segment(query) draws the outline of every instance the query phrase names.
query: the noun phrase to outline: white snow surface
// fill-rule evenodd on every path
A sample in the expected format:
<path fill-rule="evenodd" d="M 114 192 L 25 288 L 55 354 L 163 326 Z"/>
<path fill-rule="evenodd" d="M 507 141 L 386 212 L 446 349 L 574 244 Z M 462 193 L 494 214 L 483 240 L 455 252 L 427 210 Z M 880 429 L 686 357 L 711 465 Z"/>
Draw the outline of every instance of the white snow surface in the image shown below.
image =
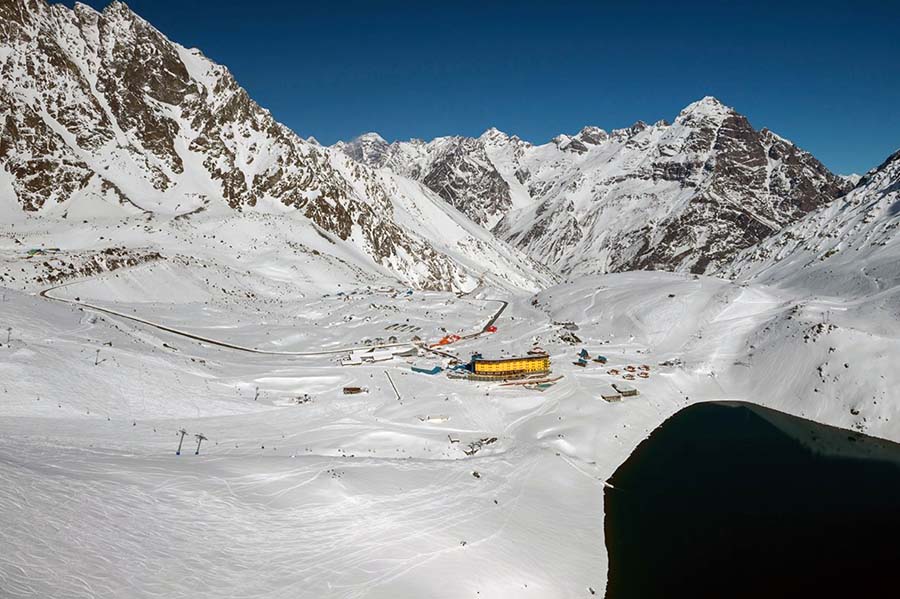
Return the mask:
<path fill-rule="evenodd" d="M 900 162 L 896 155 L 862 179 L 850 194 L 809 214 L 726 265 L 724 278 L 661 272 L 598 273 L 636 248 L 606 234 L 658 225 L 689 199 L 672 178 L 619 178 L 640 170 L 647 152 L 676 172 L 680 161 L 715 166 L 707 147 L 688 144 L 690 120 L 716 131 L 731 110 L 708 97 L 688 107 L 673 124 L 638 125 L 609 133 L 593 126 L 538 147 L 491 129 L 476 140 L 451 138 L 395 145 L 369 134 L 354 147 L 325 148 L 287 132 L 246 97 L 224 68 L 163 38 L 118 2 L 101 13 L 36 3 L 44 26 L 72 63 L 71 78 L 38 63 L 48 76 L 37 88 L 21 77 L 27 54 L 0 51 L 0 65 L 8 75 L 0 109 L 29 128 L 10 160 L 48 159 L 79 168 L 78 186 L 23 211 L 29 181 L 0 170 L 0 596 L 14 598 L 331 598 L 588 597 L 605 591 L 608 560 L 603 527 L 603 483 L 653 429 L 686 405 L 710 400 L 745 400 L 818 421 L 900 442 L 900 408 L 892 395 L 900 384 L 900 256 L 897 243 Z M 172 147 L 184 168 L 172 169 L 173 155 L 143 148 L 138 128 L 122 129 L 95 83 L 102 51 L 137 32 L 149 35 L 157 51 L 173 51 L 193 87 L 181 109 L 215 115 L 233 99 L 241 119 L 201 132 L 175 107 L 146 97 L 147 113 L 178 124 Z M 448 366 L 448 356 L 429 353 L 346 367 L 340 361 L 371 345 L 408 344 L 479 332 L 497 311 L 507 301 L 495 331 L 443 347 L 464 361 L 475 351 L 489 357 L 522 355 L 535 344 L 549 351 L 557 383 L 545 391 L 413 373 L 410 366 Z M 509 189 L 508 202 L 481 206 L 478 225 L 421 183 L 423 169 L 461 148 L 446 177 L 486 190 Z M 649 364 L 651 377 L 629 382 L 641 395 L 606 404 L 599 393 L 624 378 L 609 369 Z M 482 226 L 501 227 L 533 254 L 571 274 L 563 283 Z M 212 167 L 256 184 L 228 201 Z M 147 325 L 268 352 L 343 352 L 296 356 L 237 351 Z M 788 177 L 767 153 L 763 190 Z M 607 366 L 571 364 L 580 348 L 609 357 Z M 55 141 L 50 157 L 27 155 L 35 134 Z M 333 208 L 348 208 L 347 219 L 313 219 Z M 527 237 L 528 228 L 543 221 L 549 233 Z M 181 456 L 174 455 L 182 427 L 188 432 Z M 344 154 L 362 154 L 374 168 L 354 162 Z M 36 52 L 36 28 L 23 37 Z M 344 395 L 344 386 L 363 387 L 363 394 Z M 774 209 L 774 197 L 761 195 L 762 207 Z M 615 202 L 595 202 L 605 189 Z M 191 147 L 205 135 L 205 153 Z M 787 143 L 768 132 L 765 143 Z M 314 199 L 319 212 L 300 209 Z"/>
<path fill-rule="evenodd" d="M 603 596 L 608 559 L 603 538 L 603 485 L 639 442 L 671 414 L 696 401 L 742 399 L 827 423 L 900 441 L 900 414 L 889 393 L 899 385 L 897 319 L 889 304 L 816 297 L 769 285 L 657 272 L 589 276 L 536 293 L 486 284 L 470 295 L 405 290 L 387 271 L 365 272 L 327 253 L 260 251 L 247 259 L 234 243 L 251 238 L 242 224 L 214 221 L 202 233 L 187 221 L 192 252 L 176 251 L 179 229 L 149 221 L 137 247 L 133 228 L 122 226 L 67 236 L 59 254 L 25 259 L 23 250 L 58 238 L 38 224 L 8 226 L 0 248 L 5 288 L 0 291 L 0 397 L 0 585 L 6 597 L 545 597 Z M 180 337 L 139 323 L 34 295 L 49 284 L 39 262 L 86 264 L 99 234 L 134 257 L 166 242 L 166 255 L 131 267 L 71 278 L 55 295 L 99 305 L 197 335 L 266 350 L 304 351 L 355 346 L 396 336 L 400 342 L 480 331 L 503 298 L 510 303 L 497 322 L 498 332 L 444 347 L 464 359 L 476 350 L 487 356 L 519 355 L 536 343 L 550 352 L 554 374 L 565 377 L 545 392 L 412 373 L 409 367 L 446 364 L 433 354 L 344 368 L 341 354 L 299 358 L 238 352 Z M 651 364 L 651 377 L 630 382 L 641 394 L 614 404 L 600 400 L 600 390 L 621 379 L 606 370 L 627 365 Z M 581 346 L 610 358 L 608 366 L 575 367 L 572 362 Z M 581 344 L 563 342 L 564 322 L 575 323 Z M 181 427 L 189 432 L 182 456 L 174 456 Z M 367 394 L 343 395 L 346 385 L 366 387 Z M 196 432 L 208 437 L 195 457 Z M 472 456 L 465 449 L 495 437 Z"/>

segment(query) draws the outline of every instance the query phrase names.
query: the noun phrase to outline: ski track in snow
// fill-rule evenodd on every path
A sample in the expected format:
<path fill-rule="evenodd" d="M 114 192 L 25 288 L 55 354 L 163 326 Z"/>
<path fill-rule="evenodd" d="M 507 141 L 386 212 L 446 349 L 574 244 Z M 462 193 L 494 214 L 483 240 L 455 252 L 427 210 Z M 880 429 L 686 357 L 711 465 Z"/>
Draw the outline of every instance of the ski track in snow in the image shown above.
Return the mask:
<path fill-rule="evenodd" d="M 9 291 L 0 304 L 0 320 L 16 323 L 0 364 L 4 409 L 0 417 L 0 585 L 9 597 L 332 597 L 363 598 L 491 596 L 574 597 L 604 590 L 607 559 L 603 542 L 603 481 L 657 425 L 690 402 L 719 399 L 746 399 L 799 415 L 897 440 L 896 407 L 881 397 L 900 380 L 889 360 L 896 341 L 889 330 L 862 326 L 855 313 L 871 305 L 803 297 L 771 287 L 665 273 L 631 273 L 583 278 L 533 295 L 483 288 L 471 299 L 503 298 L 496 333 L 470 337 L 443 348 L 465 359 L 475 350 L 491 356 L 520 354 L 534 342 L 548 350 L 561 380 L 544 393 L 412 373 L 403 358 L 368 366 L 340 367 L 340 355 L 294 356 L 247 353 L 202 343 L 176 342 L 173 334 L 75 305 Z M 141 303 L 146 283 L 170 272 L 159 265 L 124 272 L 103 274 L 78 289 L 85 301 L 126 315 L 152 313 L 165 323 L 195 322 L 194 330 L 220 331 L 248 346 L 283 327 L 308 340 L 322 334 L 333 348 L 385 334 L 387 324 L 410 320 L 430 342 L 449 332 L 477 331 L 497 313 L 495 306 L 445 293 L 415 292 L 407 297 L 348 287 L 344 298 L 311 290 L 284 304 L 255 298 L 237 303 L 212 297 L 200 312 L 188 293 L 184 303 Z M 599 400 L 598 388 L 622 378 L 606 374 L 609 368 L 650 363 L 651 378 L 634 382 L 641 395 L 612 405 Z M 609 365 L 572 366 L 578 346 L 564 343 L 554 322 L 574 321 L 588 351 L 608 355 Z M 838 328 L 810 335 L 827 309 Z M 182 457 L 173 455 L 181 426 L 189 431 Z M 463 453 L 470 443 L 496 436 L 472 457 Z M 342 385 L 366 385 L 368 394 L 343 396 Z M 410 360 L 437 364 L 445 358 L 428 353 Z M 195 457 L 193 433 L 208 437 Z M 304 320 L 283 320 L 299 311 L 308 313 Z M 401 396 L 398 400 L 384 372 L 388 371 Z M 259 287 L 264 279 L 250 278 L 241 284 Z"/>

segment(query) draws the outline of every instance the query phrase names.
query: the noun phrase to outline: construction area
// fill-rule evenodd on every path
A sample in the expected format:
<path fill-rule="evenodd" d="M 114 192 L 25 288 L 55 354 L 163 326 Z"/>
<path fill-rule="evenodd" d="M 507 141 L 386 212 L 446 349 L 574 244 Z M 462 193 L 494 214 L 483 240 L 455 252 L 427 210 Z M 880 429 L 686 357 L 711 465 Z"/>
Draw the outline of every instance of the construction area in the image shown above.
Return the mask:
<path fill-rule="evenodd" d="M 483 334 L 496 332 L 495 318 L 479 332 L 469 335 L 449 334 L 430 345 L 418 340 L 412 344 L 353 351 L 340 362 L 344 366 L 357 366 L 389 361 L 395 358 L 406 358 L 412 373 L 433 376 L 444 373 L 448 379 L 495 383 L 501 386 L 541 392 L 546 391 L 562 379 L 563 375 L 552 376 L 550 354 L 537 344 L 522 355 L 506 357 L 487 358 L 480 352 L 474 352 L 468 360 L 464 361 L 455 354 L 449 352 L 445 346 L 469 339 L 475 339 Z M 621 366 L 607 368 L 603 373 L 608 377 L 623 380 L 606 381 L 597 388 L 597 397 L 607 402 L 614 403 L 626 398 L 639 396 L 639 391 L 628 382 L 640 379 L 650 379 L 651 366 L 647 364 L 628 364 Z M 606 367 L 609 357 L 599 354 L 593 355 L 585 348 L 581 348 L 571 365 L 587 371 L 596 366 Z M 568 331 L 577 325 L 566 323 Z"/>

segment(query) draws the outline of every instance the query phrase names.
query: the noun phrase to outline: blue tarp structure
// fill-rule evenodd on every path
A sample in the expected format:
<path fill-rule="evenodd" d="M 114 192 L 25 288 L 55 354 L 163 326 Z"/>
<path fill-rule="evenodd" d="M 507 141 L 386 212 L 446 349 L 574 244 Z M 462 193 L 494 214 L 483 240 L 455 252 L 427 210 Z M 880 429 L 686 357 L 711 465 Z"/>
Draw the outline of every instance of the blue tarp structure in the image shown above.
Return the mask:
<path fill-rule="evenodd" d="M 435 366 L 431 369 L 421 368 L 423 367 L 412 366 L 411 371 L 424 374 L 433 375 L 437 374 L 443 370 L 440 366 Z"/>

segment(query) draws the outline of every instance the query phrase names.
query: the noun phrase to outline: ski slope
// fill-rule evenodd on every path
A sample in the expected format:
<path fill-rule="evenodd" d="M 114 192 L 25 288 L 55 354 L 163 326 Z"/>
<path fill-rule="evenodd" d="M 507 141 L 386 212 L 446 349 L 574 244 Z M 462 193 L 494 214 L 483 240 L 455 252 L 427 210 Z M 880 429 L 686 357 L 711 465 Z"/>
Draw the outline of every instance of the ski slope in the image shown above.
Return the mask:
<path fill-rule="evenodd" d="M 898 415 L 888 392 L 900 382 L 890 359 L 896 355 L 897 332 L 881 327 L 871 313 L 859 316 L 851 302 L 811 299 L 774 287 L 668 273 L 634 273 L 587 277 L 534 294 L 485 288 L 466 298 L 443 292 L 395 293 L 361 285 L 336 292 L 307 287 L 305 293 L 265 294 L 267 286 L 285 285 L 253 273 L 236 282 L 230 267 L 160 261 L 95 276 L 58 290 L 82 301 L 213 338 L 260 348 L 343 347 L 397 333 L 398 343 L 478 330 L 497 310 L 497 303 L 473 300 L 500 297 L 509 303 L 497 321 L 498 332 L 443 347 L 465 359 L 476 350 L 487 356 L 519 355 L 536 343 L 550 352 L 555 374 L 565 377 L 545 392 L 412 373 L 410 364 L 441 364 L 434 355 L 342 368 L 339 354 L 299 357 L 241 352 L 178 336 L 129 319 L 9 289 L 3 292 L 0 321 L 13 327 L 0 359 L 0 545 L 0 586 L 9 597 L 461 597 L 587 597 L 605 590 L 607 556 L 603 539 L 603 484 L 636 445 L 666 418 L 689 403 L 735 398 L 899 441 Z M 612 404 L 599 400 L 599 388 L 617 380 L 607 368 L 647 363 L 652 367 L 650 379 L 631 382 L 641 395 Z M 610 358 L 608 366 L 571 364 L 581 346 Z M 182 426 L 189 432 L 182 456 L 174 456 Z M 368 394 L 342 395 L 344 385 L 367 386 Z M 416 333 L 384 330 L 407 320 Z M 193 456 L 196 432 L 208 437 Z M 195 283 L 199 271 L 211 278 L 208 286 Z M 567 332 L 580 336 L 582 343 L 567 343 Z M 146 295 L 165 281 L 166 292 Z"/>

